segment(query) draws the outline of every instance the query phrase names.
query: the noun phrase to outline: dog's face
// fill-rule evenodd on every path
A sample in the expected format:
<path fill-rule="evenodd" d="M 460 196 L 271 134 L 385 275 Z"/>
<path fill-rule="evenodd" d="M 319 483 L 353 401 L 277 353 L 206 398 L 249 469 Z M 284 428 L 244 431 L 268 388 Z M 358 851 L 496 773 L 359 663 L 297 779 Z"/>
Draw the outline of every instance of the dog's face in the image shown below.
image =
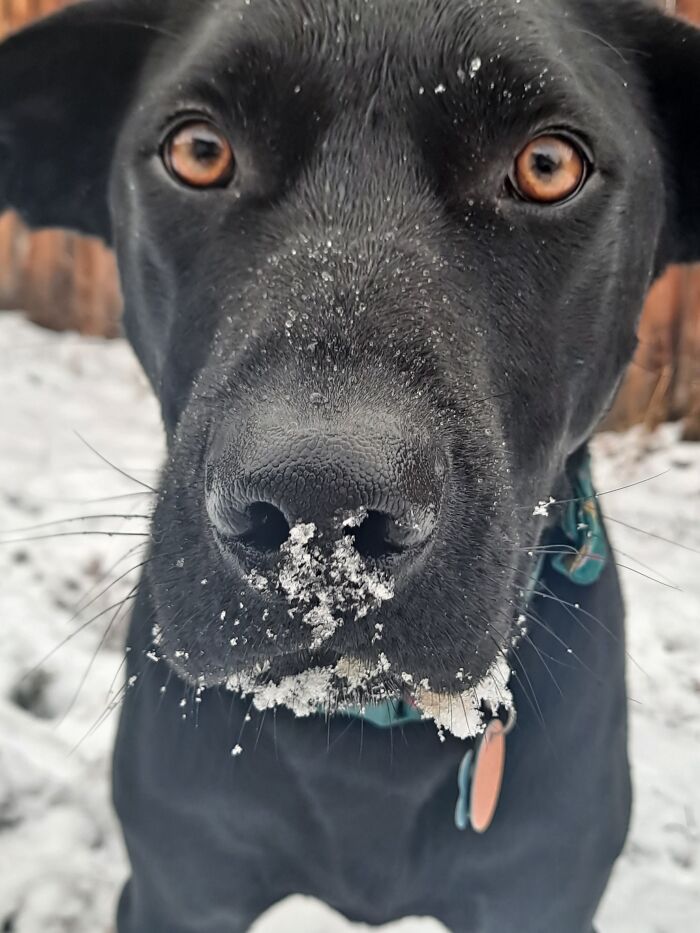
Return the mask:
<path fill-rule="evenodd" d="M 9 40 L 0 52 L 0 202 L 19 209 L 32 224 L 64 224 L 111 239 L 117 250 L 126 302 L 126 330 L 162 402 L 170 450 L 155 513 L 149 578 L 160 651 L 189 681 L 213 685 L 254 669 L 273 679 L 342 657 L 354 659 L 385 683 L 428 679 L 433 690 L 453 692 L 479 680 L 510 641 L 545 520 L 532 507 L 565 487 L 565 465 L 596 427 L 634 350 L 636 321 L 649 282 L 668 261 L 696 255 L 700 228 L 693 220 L 700 184 L 692 172 L 700 152 L 694 107 L 700 80 L 700 40 L 695 32 L 635 3 L 600 0 L 231 0 L 227 2 L 97 0 Z"/>

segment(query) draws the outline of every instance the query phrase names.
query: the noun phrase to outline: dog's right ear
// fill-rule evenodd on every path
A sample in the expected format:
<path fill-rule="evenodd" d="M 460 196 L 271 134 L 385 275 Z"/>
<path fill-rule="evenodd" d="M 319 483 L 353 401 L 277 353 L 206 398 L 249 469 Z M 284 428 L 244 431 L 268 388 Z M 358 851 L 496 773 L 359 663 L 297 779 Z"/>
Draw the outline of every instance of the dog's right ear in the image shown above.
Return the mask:
<path fill-rule="evenodd" d="M 31 227 L 59 226 L 111 240 L 107 194 L 109 175 L 116 139 L 148 51 L 160 33 L 159 27 L 170 0 L 86 0 L 17 32 L 0 44 L 0 210 L 14 208 Z"/>
<path fill-rule="evenodd" d="M 650 120 L 661 153 L 666 194 L 666 220 L 659 256 L 659 269 L 676 262 L 697 262 L 700 258 L 700 124 L 698 117 L 700 110 L 700 29 L 665 13 L 653 5 L 633 0 L 603 0 L 608 14 L 618 20 L 618 36 L 615 41 L 623 57 L 634 63 L 644 83 Z"/>

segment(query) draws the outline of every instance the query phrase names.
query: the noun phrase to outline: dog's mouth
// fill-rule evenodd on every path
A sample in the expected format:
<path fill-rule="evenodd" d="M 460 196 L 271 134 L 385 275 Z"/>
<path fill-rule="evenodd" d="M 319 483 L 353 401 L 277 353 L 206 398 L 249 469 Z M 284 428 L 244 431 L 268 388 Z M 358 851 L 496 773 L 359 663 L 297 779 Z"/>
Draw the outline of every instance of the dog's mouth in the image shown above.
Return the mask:
<path fill-rule="evenodd" d="M 299 677 L 310 671 L 332 668 L 340 663 L 342 657 L 339 653 L 329 650 L 312 650 L 308 648 L 302 648 L 296 651 L 291 651 L 257 662 L 252 669 L 232 676 L 253 676 L 259 685 L 278 683 L 286 678 L 294 678 Z"/>
<path fill-rule="evenodd" d="M 501 708 L 512 710 L 512 697 L 508 687 L 510 672 L 506 661 L 499 657 L 479 682 L 470 685 L 464 677 L 460 689 L 446 690 L 433 689 L 428 678 L 420 678 L 406 671 L 392 671 L 390 662 L 382 652 L 374 664 L 328 652 L 301 651 L 256 664 L 253 668 L 230 676 L 226 685 L 229 690 L 251 698 L 252 705 L 261 710 L 284 707 L 300 718 L 321 714 L 345 714 L 376 721 L 378 712 L 385 723 L 407 719 L 433 721 L 440 733 L 449 732 L 461 739 L 471 738 L 480 733 L 491 715 Z"/>

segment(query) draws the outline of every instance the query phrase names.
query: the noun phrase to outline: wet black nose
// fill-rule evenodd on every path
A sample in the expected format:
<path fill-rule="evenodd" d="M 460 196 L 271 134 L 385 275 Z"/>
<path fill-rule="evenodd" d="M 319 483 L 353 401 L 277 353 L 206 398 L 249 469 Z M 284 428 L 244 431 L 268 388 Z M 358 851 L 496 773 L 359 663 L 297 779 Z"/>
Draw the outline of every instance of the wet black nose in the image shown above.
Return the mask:
<path fill-rule="evenodd" d="M 224 546 L 235 544 L 259 553 L 277 551 L 287 539 L 291 528 L 300 523 L 312 523 L 327 541 L 351 534 L 361 555 L 377 559 L 416 550 L 428 542 L 434 530 L 442 496 L 445 461 L 439 447 L 420 433 L 408 437 L 404 432 L 379 433 L 368 423 L 360 433 L 301 433 L 267 425 L 264 431 L 247 431 L 241 441 L 230 443 L 222 456 L 208 467 L 207 475 L 207 511 L 218 538 Z"/>

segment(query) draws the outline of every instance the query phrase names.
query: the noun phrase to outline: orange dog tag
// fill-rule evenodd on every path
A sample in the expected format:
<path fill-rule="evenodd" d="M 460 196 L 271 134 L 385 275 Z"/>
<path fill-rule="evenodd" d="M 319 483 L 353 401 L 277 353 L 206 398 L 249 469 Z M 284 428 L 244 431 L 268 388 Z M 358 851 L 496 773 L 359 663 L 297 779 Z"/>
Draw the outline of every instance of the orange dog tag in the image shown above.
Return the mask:
<path fill-rule="evenodd" d="M 499 719 L 494 719 L 488 725 L 477 749 L 471 774 L 469 805 L 469 822 L 476 833 L 484 833 L 491 825 L 497 808 L 501 790 L 505 766 L 506 736 L 504 725 Z"/>

